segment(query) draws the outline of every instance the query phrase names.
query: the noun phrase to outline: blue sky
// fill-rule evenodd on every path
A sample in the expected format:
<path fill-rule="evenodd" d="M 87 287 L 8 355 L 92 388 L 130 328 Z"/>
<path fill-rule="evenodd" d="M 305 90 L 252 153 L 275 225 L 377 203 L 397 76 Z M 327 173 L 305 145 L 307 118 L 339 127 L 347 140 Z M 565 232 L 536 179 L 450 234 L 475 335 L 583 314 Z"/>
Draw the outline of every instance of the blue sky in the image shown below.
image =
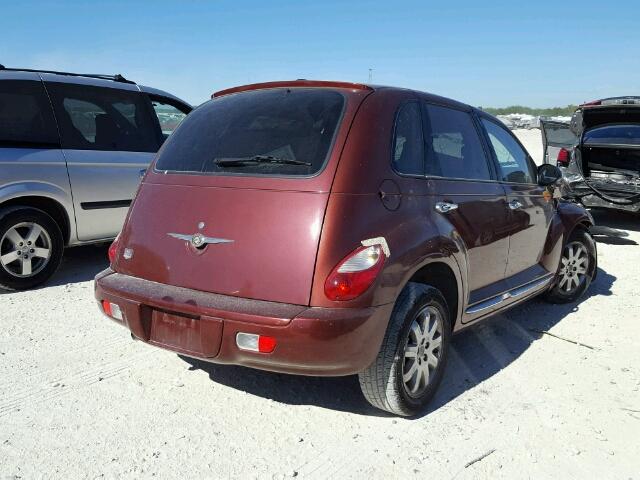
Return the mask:
<path fill-rule="evenodd" d="M 2 2 L 0 22 L 0 63 L 5 65 L 103 73 L 121 73 L 138 82 L 167 90 L 195 104 L 205 101 L 213 91 L 235 85 L 263 81 L 297 78 L 367 81 L 370 67 L 373 71 L 373 82 L 419 89 L 454 98 L 478 106 L 501 106 L 521 104 L 537 107 L 563 105 L 612 95 L 640 94 L 640 2 L 624 1 L 465 1 L 432 2 L 348 1 L 170 1 L 159 0 L 151 2 L 75 2 Z"/>

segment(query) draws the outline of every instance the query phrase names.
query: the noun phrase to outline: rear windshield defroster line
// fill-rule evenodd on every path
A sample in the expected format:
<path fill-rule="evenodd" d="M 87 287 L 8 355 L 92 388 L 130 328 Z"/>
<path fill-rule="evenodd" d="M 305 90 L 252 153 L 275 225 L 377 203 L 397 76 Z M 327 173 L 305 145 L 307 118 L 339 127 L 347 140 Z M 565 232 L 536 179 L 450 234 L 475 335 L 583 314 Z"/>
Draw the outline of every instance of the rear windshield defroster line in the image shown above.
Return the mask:
<path fill-rule="evenodd" d="M 326 162 L 343 114 L 345 100 L 342 94 L 334 90 L 313 88 L 279 88 L 240 93 L 211 100 L 193 111 L 170 137 L 159 153 L 155 166 L 156 171 L 164 173 L 177 173 L 219 175 L 231 174 L 257 176 L 312 176 L 322 170 Z"/>

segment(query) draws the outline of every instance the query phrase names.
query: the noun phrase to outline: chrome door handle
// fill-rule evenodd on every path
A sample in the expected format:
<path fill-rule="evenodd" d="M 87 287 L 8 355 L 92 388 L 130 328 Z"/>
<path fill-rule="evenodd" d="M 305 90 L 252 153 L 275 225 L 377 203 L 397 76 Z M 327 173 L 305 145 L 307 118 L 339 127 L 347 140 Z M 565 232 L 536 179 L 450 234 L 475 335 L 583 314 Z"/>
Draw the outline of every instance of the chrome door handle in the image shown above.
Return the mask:
<path fill-rule="evenodd" d="M 511 210 L 515 210 L 519 209 L 523 207 L 523 204 L 517 200 L 510 200 L 512 201 L 508 202 L 509 207 Z"/>
<path fill-rule="evenodd" d="M 458 204 L 454 203 L 446 202 L 437 202 L 435 205 L 435 210 L 440 213 L 447 213 L 458 208 Z"/>

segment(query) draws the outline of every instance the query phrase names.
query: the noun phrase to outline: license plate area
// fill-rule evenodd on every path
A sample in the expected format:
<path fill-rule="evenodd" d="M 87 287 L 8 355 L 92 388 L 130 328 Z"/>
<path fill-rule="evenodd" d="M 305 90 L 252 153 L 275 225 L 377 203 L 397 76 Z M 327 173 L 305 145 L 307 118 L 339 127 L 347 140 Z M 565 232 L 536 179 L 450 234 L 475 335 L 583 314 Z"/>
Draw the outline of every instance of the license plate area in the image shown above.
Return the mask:
<path fill-rule="evenodd" d="M 197 317 L 184 314 L 156 309 L 151 309 L 150 318 L 149 343 L 167 349 L 177 352 L 204 358 L 215 357 L 219 351 L 222 337 L 223 321 L 217 318 L 202 316 Z"/>

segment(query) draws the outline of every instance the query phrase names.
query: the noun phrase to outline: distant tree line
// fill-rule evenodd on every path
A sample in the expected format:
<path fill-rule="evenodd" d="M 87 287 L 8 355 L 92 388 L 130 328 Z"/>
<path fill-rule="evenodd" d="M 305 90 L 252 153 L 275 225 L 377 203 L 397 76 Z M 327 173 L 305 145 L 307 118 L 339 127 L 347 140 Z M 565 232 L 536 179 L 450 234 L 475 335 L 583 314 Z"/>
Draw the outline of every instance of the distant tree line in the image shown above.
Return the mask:
<path fill-rule="evenodd" d="M 489 107 L 481 109 L 493 115 L 506 115 L 514 113 L 523 114 L 528 114 L 536 116 L 571 116 L 577 107 L 576 105 L 568 105 L 565 107 L 537 108 L 526 107 L 526 106 L 515 105 L 501 108 L 493 108 Z"/>

